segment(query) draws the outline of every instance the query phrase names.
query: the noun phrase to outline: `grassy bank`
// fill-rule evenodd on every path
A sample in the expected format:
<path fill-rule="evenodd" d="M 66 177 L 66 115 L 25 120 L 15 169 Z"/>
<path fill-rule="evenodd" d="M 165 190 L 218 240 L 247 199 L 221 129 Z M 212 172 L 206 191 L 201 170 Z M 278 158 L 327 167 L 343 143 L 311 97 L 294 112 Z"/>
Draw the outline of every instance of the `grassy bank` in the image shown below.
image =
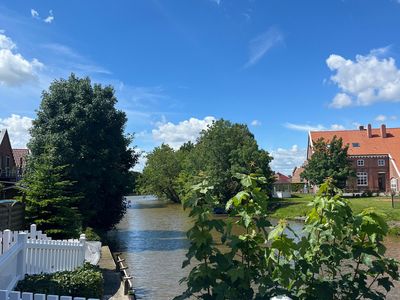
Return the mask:
<path fill-rule="evenodd" d="M 292 218 L 305 217 L 310 210 L 310 207 L 306 205 L 313 199 L 314 195 L 308 194 L 296 194 L 291 198 L 277 199 L 273 199 L 271 203 L 272 211 L 270 216 L 277 218 Z M 400 222 L 400 197 L 395 197 L 395 209 L 392 208 L 391 199 L 390 197 L 361 197 L 359 198 L 348 198 L 351 207 L 355 213 L 360 213 L 364 208 L 372 207 L 384 213 L 388 222 L 391 221 L 395 221 Z"/>

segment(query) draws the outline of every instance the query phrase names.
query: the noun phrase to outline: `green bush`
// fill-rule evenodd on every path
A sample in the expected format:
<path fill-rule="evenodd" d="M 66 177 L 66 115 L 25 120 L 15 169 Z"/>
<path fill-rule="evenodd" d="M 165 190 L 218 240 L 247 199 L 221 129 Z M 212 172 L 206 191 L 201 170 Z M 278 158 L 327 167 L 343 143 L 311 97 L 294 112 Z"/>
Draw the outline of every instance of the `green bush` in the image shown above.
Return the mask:
<path fill-rule="evenodd" d="M 73 271 L 66 271 L 49 274 L 27 275 L 24 280 L 18 282 L 16 289 L 17 291 L 67 296 L 91 298 L 101 298 L 103 295 L 103 277 L 101 272 L 98 267 L 86 263 L 85 265 Z"/>
<path fill-rule="evenodd" d="M 99 234 L 95 232 L 93 228 L 89 227 L 87 227 L 84 232 L 85 236 L 86 236 L 86 240 L 91 241 L 101 241 L 101 238 Z"/>

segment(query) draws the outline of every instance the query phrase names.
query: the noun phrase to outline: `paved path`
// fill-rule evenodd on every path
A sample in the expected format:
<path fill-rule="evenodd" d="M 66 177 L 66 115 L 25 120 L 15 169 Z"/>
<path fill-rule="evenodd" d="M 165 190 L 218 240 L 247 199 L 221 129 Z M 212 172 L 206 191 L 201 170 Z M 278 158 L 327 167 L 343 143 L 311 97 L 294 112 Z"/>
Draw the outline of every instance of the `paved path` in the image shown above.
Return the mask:
<path fill-rule="evenodd" d="M 111 252 L 108 246 L 103 246 L 101 249 L 101 257 L 99 262 L 99 266 L 102 270 L 104 281 L 104 293 L 103 300 L 127 300 L 128 298 L 123 292 L 123 286 L 120 279 L 120 273 L 116 269 L 116 265 Z"/>

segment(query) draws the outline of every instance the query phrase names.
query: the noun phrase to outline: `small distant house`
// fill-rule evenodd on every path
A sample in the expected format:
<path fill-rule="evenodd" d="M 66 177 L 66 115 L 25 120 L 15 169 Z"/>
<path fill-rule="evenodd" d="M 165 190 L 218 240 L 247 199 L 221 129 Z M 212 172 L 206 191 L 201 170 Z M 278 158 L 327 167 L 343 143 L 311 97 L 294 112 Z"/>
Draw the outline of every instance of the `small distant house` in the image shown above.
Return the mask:
<path fill-rule="evenodd" d="M 392 191 L 399 192 L 399 182 L 400 174 L 399 170 L 400 158 L 400 128 L 388 128 L 383 124 L 378 128 L 372 128 L 370 123 L 366 128 L 362 126 L 357 130 L 323 131 L 310 131 L 308 141 L 307 159 L 310 159 L 313 154 L 313 143 L 322 137 L 326 141 L 332 140 L 334 136 L 343 140 L 343 144 L 349 146 L 348 151 L 348 157 L 352 164 L 356 176 L 347 180 L 345 191 L 352 193 L 372 192 L 375 193 L 388 193 Z"/>
<path fill-rule="evenodd" d="M 304 170 L 304 169 L 303 165 L 302 167 L 295 167 L 292 173 L 292 179 L 291 177 L 292 186 L 292 190 L 293 192 L 302 193 L 308 193 L 308 186 L 306 180 L 302 179 L 301 176 Z"/>
<path fill-rule="evenodd" d="M 276 198 L 290 198 L 291 196 L 291 178 L 281 173 L 277 172 L 275 175 L 275 181 L 273 185 L 273 196 Z"/>
<path fill-rule="evenodd" d="M 15 182 L 21 179 L 21 178 L 24 173 L 26 165 L 26 160 L 29 153 L 29 149 L 12 149 L 12 148 L 8 133 L 6 129 L 0 131 L 0 182 L 2 186 L 2 192 L 0 198 L 7 198 L 15 196 Z"/>

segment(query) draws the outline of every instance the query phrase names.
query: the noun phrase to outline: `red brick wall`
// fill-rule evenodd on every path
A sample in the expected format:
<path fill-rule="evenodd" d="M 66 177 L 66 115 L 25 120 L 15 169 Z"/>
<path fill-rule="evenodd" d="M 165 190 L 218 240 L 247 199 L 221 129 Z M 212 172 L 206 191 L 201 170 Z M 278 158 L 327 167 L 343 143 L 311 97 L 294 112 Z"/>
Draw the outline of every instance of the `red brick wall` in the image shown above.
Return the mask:
<path fill-rule="evenodd" d="M 352 164 L 355 173 L 360 172 L 366 172 L 368 175 L 368 186 L 357 186 L 357 178 L 349 178 L 346 186 L 346 190 L 350 192 L 362 192 L 366 191 L 377 192 L 379 191 L 378 180 L 378 173 L 385 173 L 385 192 L 390 192 L 390 163 L 388 157 L 363 157 L 365 158 L 350 157 Z M 378 159 L 384 159 L 386 165 L 382 166 L 378 166 Z M 357 166 L 357 160 L 361 159 L 364 160 L 364 166 Z"/>
<path fill-rule="evenodd" d="M 15 162 L 13 156 L 13 154 L 11 146 L 7 132 L 1 144 L 0 145 L 0 167 L 2 171 L 4 171 L 6 166 L 6 157 L 9 156 L 10 158 L 10 172 L 15 172 L 16 168 Z"/>

